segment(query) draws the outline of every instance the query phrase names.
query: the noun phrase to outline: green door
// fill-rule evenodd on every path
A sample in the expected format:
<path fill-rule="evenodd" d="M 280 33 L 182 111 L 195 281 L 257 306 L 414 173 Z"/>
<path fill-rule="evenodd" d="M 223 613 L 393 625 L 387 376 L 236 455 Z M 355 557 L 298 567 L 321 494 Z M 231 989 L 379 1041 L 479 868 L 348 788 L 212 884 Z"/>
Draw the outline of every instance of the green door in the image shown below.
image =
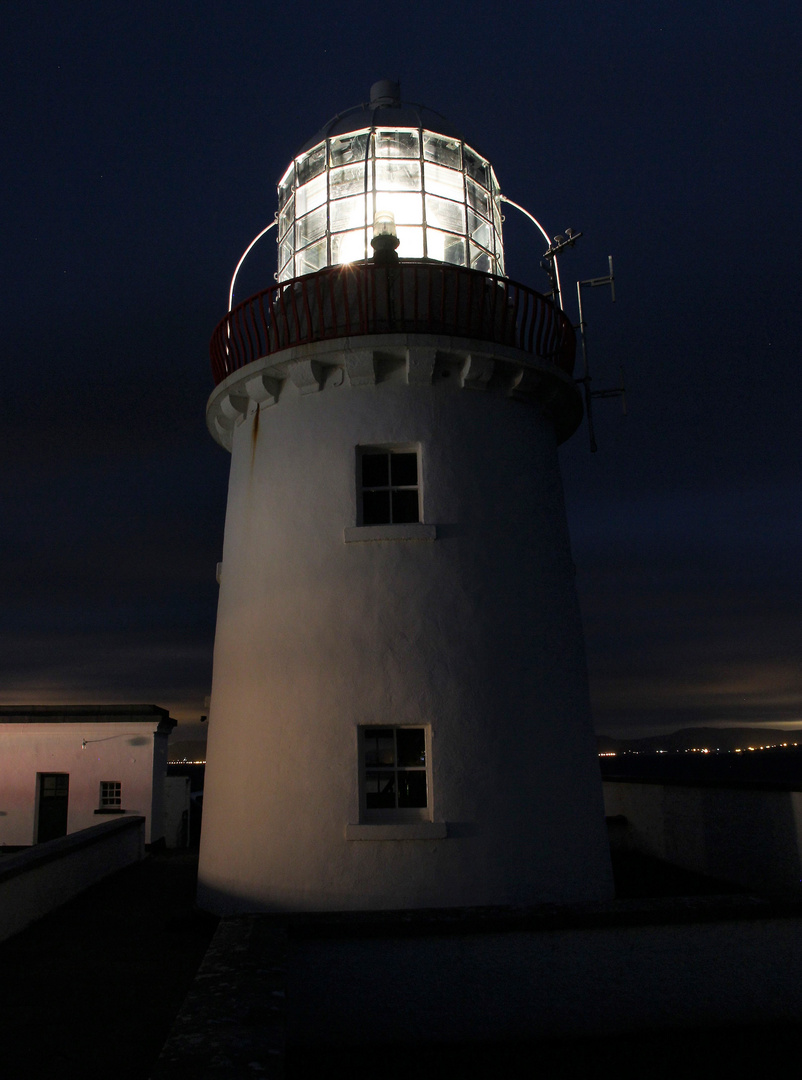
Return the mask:
<path fill-rule="evenodd" d="M 56 773 L 52 774 L 39 774 L 39 805 L 37 827 L 37 844 L 67 835 L 68 794 L 69 790 L 69 774 Z"/>

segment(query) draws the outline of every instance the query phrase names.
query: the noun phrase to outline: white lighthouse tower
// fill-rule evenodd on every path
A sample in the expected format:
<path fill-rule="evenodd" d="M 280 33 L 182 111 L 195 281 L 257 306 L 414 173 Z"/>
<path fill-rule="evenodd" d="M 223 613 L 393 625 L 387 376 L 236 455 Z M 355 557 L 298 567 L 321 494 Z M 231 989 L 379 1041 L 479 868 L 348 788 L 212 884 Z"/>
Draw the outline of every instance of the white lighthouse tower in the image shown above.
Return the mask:
<path fill-rule="evenodd" d="M 339 115 L 295 157 L 278 186 L 278 282 L 232 309 L 211 342 L 216 388 L 207 404 L 210 433 L 232 454 L 215 646 L 198 901 L 214 911 L 308 911 L 566 903 L 609 898 L 612 890 L 598 763 L 589 710 L 585 661 L 556 449 L 581 422 L 582 405 L 572 374 L 576 338 L 569 320 L 553 301 L 505 277 L 499 187 L 491 165 L 434 113 L 401 104 L 396 83 L 377 83 L 369 104 Z"/>

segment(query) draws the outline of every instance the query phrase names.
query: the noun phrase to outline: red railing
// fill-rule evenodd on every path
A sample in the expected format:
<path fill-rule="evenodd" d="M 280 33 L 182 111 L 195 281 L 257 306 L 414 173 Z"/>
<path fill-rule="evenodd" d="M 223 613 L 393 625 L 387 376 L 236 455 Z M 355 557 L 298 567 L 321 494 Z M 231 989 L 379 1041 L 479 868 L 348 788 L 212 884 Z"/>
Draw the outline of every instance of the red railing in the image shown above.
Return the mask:
<path fill-rule="evenodd" d="M 368 263 L 331 267 L 268 288 L 236 306 L 214 330 L 210 347 L 213 376 L 216 384 L 249 362 L 293 346 L 335 338 L 387 333 L 422 333 L 474 338 L 523 350 L 572 374 L 575 354 L 575 333 L 567 316 L 543 295 L 507 279 L 447 264 L 406 262 L 390 267 Z"/>

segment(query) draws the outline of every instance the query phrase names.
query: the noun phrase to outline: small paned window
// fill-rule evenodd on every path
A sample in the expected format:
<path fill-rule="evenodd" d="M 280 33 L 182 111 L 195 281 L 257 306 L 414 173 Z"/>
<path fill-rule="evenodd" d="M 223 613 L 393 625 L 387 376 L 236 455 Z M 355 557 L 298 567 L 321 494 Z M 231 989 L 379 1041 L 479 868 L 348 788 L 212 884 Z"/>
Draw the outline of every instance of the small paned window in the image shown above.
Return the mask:
<path fill-rule="evenodd" d="M 100 781 L 100 809 L 115 809 L 120 808 L 122 803 L 121 796 L 121 782 L 113 781 Z"/>
<path fill-rule="evenodd" d="M 416 523 L 420 521 L 419 463 L 417 450 L 397 449 L 362 448 L 359 454 L 360 482 L 360 500 L 361 526 Z"/>
<path fill-rule="evenodd" d="M 395 727 L 367 726 L 361 728 L 362 752 L 362 775 L 361 780 L 363 813 L 366 820 L 419 820 L 428 818 L 429 786 L 427 764 L 427 730 L 423 727 Z"/>

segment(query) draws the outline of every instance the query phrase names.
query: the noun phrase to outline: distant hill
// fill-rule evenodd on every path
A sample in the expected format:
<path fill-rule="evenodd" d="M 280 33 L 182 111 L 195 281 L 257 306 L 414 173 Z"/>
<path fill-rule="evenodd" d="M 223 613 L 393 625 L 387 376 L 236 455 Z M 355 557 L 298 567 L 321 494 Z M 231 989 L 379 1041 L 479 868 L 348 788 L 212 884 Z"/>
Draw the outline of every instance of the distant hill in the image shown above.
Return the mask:
<path fill-rule="evenodd" d="M 734 727 L 728 728 L 697 727 L 683 729 L 669 734 L 631 739 L 616 739 L 602 734 L 597 738 L 599 753 L 652 752 L 662 750 L 670 752 L 681 752 L 697 749 L 732 751 L 749 747 L 802 743 L 802 731 L 756 727 Z"/>

